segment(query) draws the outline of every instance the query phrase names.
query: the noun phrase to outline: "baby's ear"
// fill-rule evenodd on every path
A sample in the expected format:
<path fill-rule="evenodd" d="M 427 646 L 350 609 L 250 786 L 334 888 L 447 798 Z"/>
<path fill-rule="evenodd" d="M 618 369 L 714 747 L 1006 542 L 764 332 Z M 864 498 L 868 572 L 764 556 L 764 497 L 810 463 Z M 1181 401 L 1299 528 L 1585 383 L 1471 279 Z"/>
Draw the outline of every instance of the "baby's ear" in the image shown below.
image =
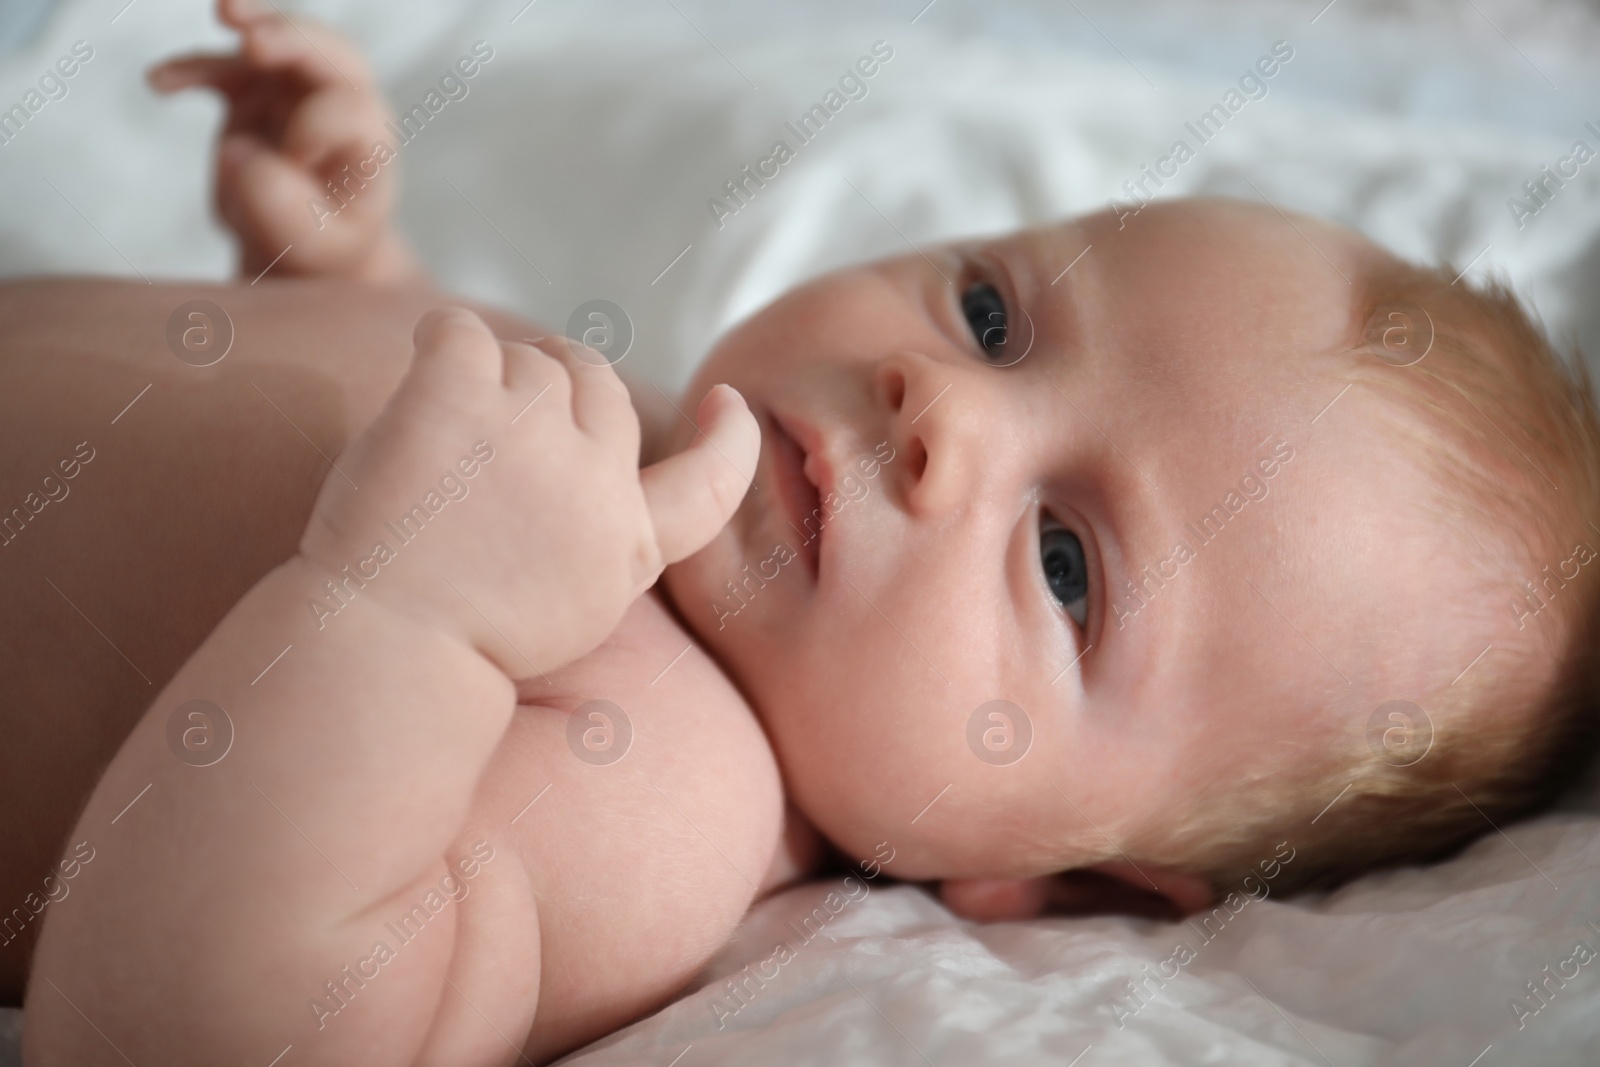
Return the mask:
<path fill-rule="evenodd" d="M 1133 865 L 1124 861 L 1113 861 L 1088 868 L 1029 879 L 958 879 L 941 882 L 939 894 L 945 906 L 961 918 L 984 922 L 1025 920 L 1048 914 L 1126 914 L 1174 921 L 1208 906 L 1215 896 L 1207 880 L 1194 874 L 1148 864 Z"/>

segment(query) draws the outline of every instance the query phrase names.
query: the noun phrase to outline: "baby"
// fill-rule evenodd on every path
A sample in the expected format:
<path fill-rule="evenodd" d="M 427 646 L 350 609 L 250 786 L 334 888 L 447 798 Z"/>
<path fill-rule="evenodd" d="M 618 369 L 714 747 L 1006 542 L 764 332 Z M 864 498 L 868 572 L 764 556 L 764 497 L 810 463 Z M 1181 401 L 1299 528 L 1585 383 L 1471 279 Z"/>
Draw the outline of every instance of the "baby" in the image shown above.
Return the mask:
<path fill-rule="evenodd" d="M 172 60 L 152 73 L 158 89 L 212 86 L 230 101 L 218 160 L 218 208 L 242 243 L 241 283 L 222 287 L 40 279 L 0 288 L 0 435 L 10 463 L 3 537 L 10 742 L 2 752 L 4 899 L 28 901 L 2 923 L 5 993 L 26 992 L 28 1063 L 543 1063 L 662 1005 L 690 983 L 757 897 L 816 869 L 819 833 L 849 860 L 930 881 L 959 915 L 1008 919 L 1106 905 L 1189 913 L 1232 895 L 1329 883 L 1376 864 L 1436 856 L 1553 796 L 1592 744 L 1600 428 L 1583 373 L 1567 371 L 1503 289 L 1475 292 L 1328 224 L 1229 201 L 1169 202 L 842 270 L 791 292 L 722 339 L 678 403 L 623 384 L 601 355 L 490 309 L 466 309 L 432 288 L 391 224 L 393 165 L 365 178 L 337 216 L 306 209 L 385 140 L 386 113 L 358 54 L 322 27 L 223 0 L 240 54 Z"/>

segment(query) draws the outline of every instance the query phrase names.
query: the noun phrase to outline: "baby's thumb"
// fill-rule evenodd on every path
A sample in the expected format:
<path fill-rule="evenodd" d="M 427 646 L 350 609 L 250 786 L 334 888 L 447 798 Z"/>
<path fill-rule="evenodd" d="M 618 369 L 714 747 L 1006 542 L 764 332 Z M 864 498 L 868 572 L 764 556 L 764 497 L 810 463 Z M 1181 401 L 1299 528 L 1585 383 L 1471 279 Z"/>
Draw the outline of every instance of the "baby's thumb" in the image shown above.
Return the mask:
<path fill-rule="evenodd" d="M 760 429 L 738 391 L 727 385 L 716 385 L 700 403 L 696 421 L 702 432 L 686 449 L 641 471 L 640 478 L 663 564 L 676 562 L 693 554 L 710 541 L 729 521 L 749 486 L 759 459 Z"/>

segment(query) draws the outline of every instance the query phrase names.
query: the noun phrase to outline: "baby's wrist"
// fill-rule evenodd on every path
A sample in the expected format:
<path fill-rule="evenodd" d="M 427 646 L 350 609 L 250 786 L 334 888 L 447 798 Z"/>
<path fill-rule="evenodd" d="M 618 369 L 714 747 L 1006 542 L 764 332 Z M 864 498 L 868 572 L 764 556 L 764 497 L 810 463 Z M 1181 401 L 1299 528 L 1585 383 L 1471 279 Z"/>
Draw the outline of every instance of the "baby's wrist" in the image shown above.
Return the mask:
<path fill-rule="evenodd" d="M 382 588 L 375 582 L 353 573 L 349 565 L 336 570 L 302 549 L 279 568 L 307 593 L 306 608 L 308 619 L 316 630 L 323 631 L 338 625 L 340 615 L 356 611 L 377 615 L 387 627 L 410 631 L 434 644 L 455 646 L 493 663 L 481 647 L 482 643 L 455 619 L 422 597 L 410 595 L 401 587 Z"/>

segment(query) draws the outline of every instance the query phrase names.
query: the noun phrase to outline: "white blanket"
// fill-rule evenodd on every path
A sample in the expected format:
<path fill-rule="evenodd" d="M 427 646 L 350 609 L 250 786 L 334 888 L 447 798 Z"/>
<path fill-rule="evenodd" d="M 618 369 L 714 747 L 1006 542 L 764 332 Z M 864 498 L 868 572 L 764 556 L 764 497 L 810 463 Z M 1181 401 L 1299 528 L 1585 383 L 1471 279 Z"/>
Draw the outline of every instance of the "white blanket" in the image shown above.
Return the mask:
<path fill-rule="evenodd" d="M 795 282 L 837 264 L 1104 207 L 1279 39 L 1295 56 L 1161 192 L 1264 197 L 1357 227 L 1402 254 L 1507 273 L 1560 337 L 1600 355 L 1600 161 L 1585 166 L 1543 205 L 1521 189 L 1600 125 L 1600 20 L 1575 3 L 1420 0 L 1385 7 L 1364 0 L 1115 4 L 1082 0 L 815 2 L 778 9 L 726 0 L 500 1 L 450 7 L 421 0 L 331 0 L 303 5 L 344 29 L 369 52 L 397 109 L 419 103 L 447 65 L 481 39 L 496 50 L 466 99 L 451 102 L 401 154 L 407 189 L 401 220 L 444 285 L 561 326 L 576 305 L 601 296 L 626 308 L 638 333 L 625 370 L 680 385 L 719 332 Z M 757 907 L 697 993 L 574 1056 L 573 1064 L 853 1063 L 1308 1064 L 1559 1064 L 1600 1062 L 1600 963 L 1574 964 L 1577 945 L 1600 946 L 1600 817 L 1575 802 L 1568 811 L 1488 835 L 1459 858 L 1434 868 L 1372 875 L 1324 899 L 1253 902 L 1216 929 L 1105 918 L 981 926 L 959 923 L 920 890 L 875 884 L 806 943 L 784 921 L 821 905 L 832 885 L 798 890 Z M 198 0 L 66 0 L 39 40 L 0 61 L 0 108 L 21 97 L 74 41 L 88 41 L 95 58 L 0 151 L 0 274 L 70 271 L 165 277 L 226 276 L 229 247 L 209 217 L 207 155 L 219 108 L 203 97 L 159 101 L 140 86 L 139 70 L 175 49 L 227 41 Z M 869 86 L 735 215 L 708 204 L 880 39 L 894 51 Z M 781 940 L 795 957 L 731 1000 L 726 979 L 770 959 Z M 1538 1000 L 1524 984 L 1578 968 Z M 1162 969 L 1182 942 L 1195 958 Z"/>

